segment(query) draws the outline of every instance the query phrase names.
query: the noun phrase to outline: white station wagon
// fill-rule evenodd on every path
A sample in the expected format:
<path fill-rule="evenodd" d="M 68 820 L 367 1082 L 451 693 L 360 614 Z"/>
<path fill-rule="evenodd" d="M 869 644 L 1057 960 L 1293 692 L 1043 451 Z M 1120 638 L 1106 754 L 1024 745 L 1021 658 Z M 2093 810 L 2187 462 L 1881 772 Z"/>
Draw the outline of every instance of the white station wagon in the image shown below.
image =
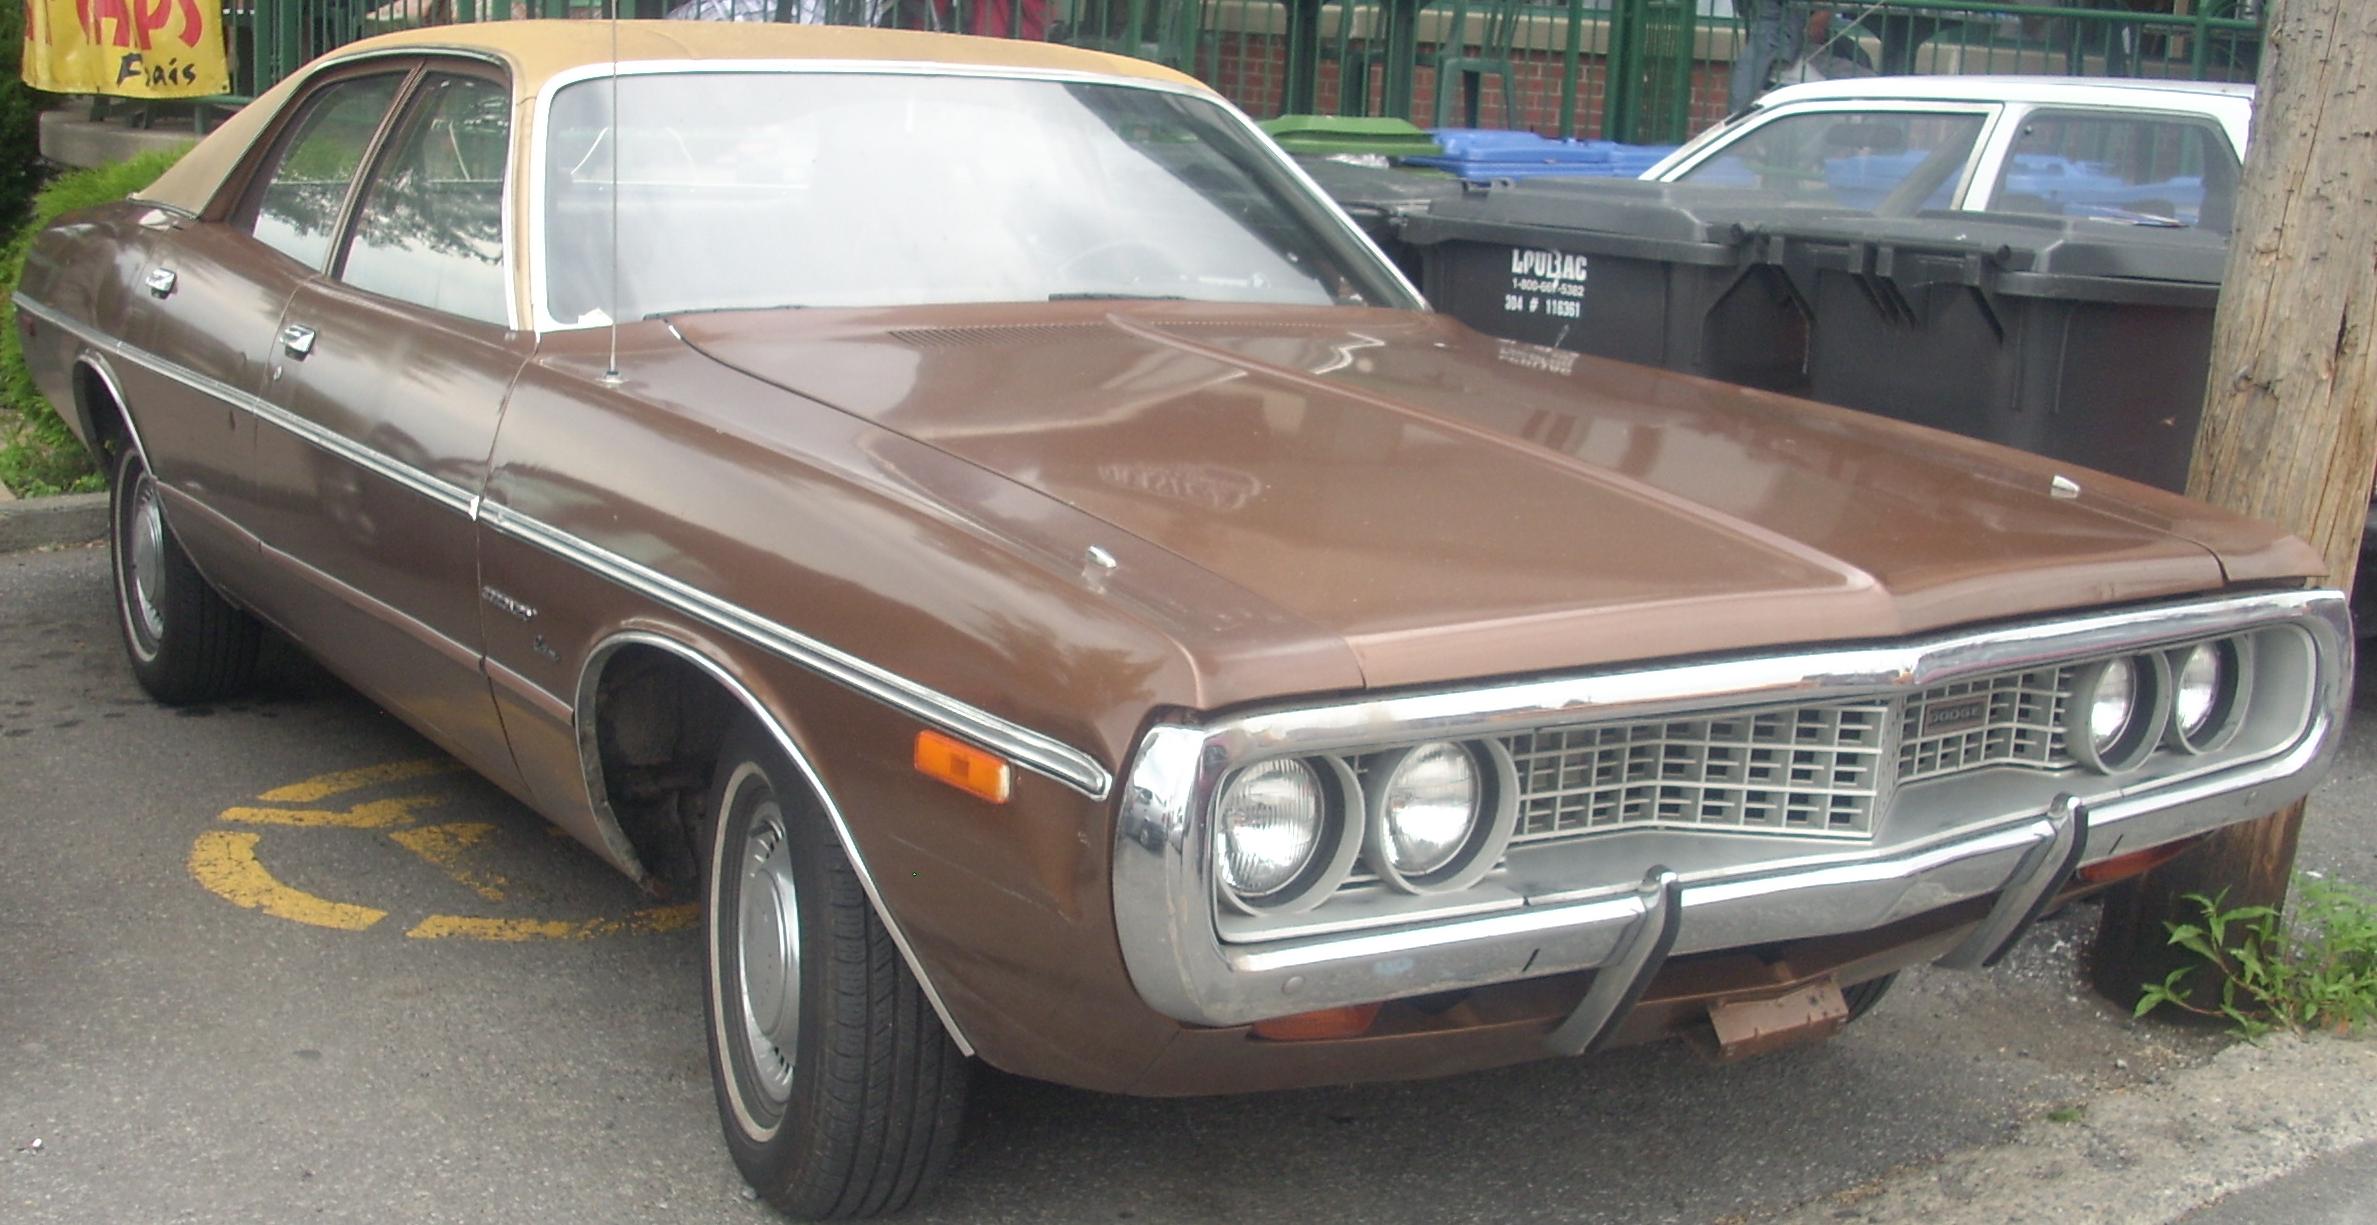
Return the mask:
<path fill-rule="evenodd" d="M 1777 88 L 1735 117 L 1697 137 L 1644 173 L 1645 180 L 1750 188 L 1813 203 L 1851 206 L 1890 216 L 1937 210 L 2087 217 L 2146 226 L 2196 226 L 2225 233 L 2230 227 L 2255 90 L 2249 84 L 1999 76 L 1920 76 L 1820 81 Z"/>

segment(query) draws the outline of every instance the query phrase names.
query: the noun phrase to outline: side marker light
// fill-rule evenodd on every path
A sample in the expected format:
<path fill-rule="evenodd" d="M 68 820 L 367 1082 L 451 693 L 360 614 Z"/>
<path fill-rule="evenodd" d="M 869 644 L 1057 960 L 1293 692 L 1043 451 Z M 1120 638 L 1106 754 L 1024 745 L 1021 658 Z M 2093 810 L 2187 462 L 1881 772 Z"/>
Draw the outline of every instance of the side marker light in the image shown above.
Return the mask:
<path fill-rule="evenodd" d="M 925 730 L 917 734 L 913 762 L 916 770 L 929 777 L 994 804 L 1004 804 L 1010 799 L 1012 784 L 1012 769 L 1005 759 L 938 732 Z"/>

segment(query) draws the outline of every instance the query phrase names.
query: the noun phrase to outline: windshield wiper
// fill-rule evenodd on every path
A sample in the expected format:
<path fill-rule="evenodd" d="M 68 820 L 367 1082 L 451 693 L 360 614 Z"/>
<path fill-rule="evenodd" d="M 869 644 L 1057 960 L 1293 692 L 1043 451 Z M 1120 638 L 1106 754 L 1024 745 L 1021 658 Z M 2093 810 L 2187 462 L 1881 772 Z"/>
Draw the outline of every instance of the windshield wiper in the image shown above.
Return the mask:
<path fill-rule="evenodd" d="M 1186 300 L 1184 295 L 1093 291 L 1061 292 L 1048 295 L 1047 301 L 1144 300 L 1179 301 Z"/>

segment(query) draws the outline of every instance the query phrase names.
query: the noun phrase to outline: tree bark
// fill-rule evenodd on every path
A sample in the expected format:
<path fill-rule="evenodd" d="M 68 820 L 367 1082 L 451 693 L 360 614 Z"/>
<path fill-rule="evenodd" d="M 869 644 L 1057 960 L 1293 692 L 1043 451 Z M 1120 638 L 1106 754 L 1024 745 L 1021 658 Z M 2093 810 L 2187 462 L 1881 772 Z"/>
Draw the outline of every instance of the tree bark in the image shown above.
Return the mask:
<path fill-rule="evenodd" d="M 2369 327 L 2377 312 L 2377 4 L 2366 0 L 2277 0 L 2270 10 L 2248 155 L 2212 345 L 2207 399 L 2188 484 L 2190 495 L 2278 524 L 2313 545 L 2328 561 L 2328 585 L 2350 590 L 2377 465 L 2377 362 Z M 2300 803 L 2262 820 L 2229 829 L 2110 897 L 2092 968 L 2097 990 L 2127 1005 L 2142 986 L 2189 962 L 2167 947 L 2165 923 L 2201 917 L 2185 894 L 2227 895 L 2227 906 L 2282 904 L 2290 881 L 2302 814 Z"/>

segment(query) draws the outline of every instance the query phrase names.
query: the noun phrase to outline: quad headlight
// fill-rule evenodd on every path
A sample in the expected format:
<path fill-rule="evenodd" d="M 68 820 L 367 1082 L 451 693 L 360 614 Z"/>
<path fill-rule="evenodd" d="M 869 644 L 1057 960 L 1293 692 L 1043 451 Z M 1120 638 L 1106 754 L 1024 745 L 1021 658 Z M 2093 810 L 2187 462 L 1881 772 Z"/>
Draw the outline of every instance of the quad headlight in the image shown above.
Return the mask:
<path fill-rule="evenodd" d="M 1507 750 L 1493 741 L 1437 741 L 1355 757 L 1323 756 L 1273 759 L 1246 766 L 1228 779 L 1213 804 L 1218 882 L 1225 902 L 1248 913 L 1296 913 L 1320 904 L 1347 880 L 1358 860 L 1390 889 L 1412 894 L 1450 892 L 1472 886 L 1500 862 L 1516 825 L 1517 778 Z"/>
<path fill-rule="evenodd" d="M 1215 804 L 1221 880 L 1226 896 L 1247 910 L 1294 912 L 1319 904 L 1343 880 L 1360 846 L 1346 811 L 1351 788 L 1351 771 L 1333 758 L 1282 759 L 1255 764 L 1238 772 L 1223 789 Z"/>
<path fill-rule="evenodd" d="M 2221 748 L 2234 736 L 2242 722 L 2251 669 L 2250 639 L 2225 639 L 2181 648 L 2168 654 L 2168 666 L 2173 676 L 2173 705 L 2168 737 L 2173 746 L 2186 752 L 2200 754 Z"/>
<path fill-rule="evenodd" d="M 2139 766 L 2159 741 L 2168 715 L 2169 661 L 2158 653 L 2114 658 L 2086 666 L 2080 674 L 2070 702 L 2066 731 L 2068 748 L 2081 763 L 2106 773 L 2124 771 Z"/>

